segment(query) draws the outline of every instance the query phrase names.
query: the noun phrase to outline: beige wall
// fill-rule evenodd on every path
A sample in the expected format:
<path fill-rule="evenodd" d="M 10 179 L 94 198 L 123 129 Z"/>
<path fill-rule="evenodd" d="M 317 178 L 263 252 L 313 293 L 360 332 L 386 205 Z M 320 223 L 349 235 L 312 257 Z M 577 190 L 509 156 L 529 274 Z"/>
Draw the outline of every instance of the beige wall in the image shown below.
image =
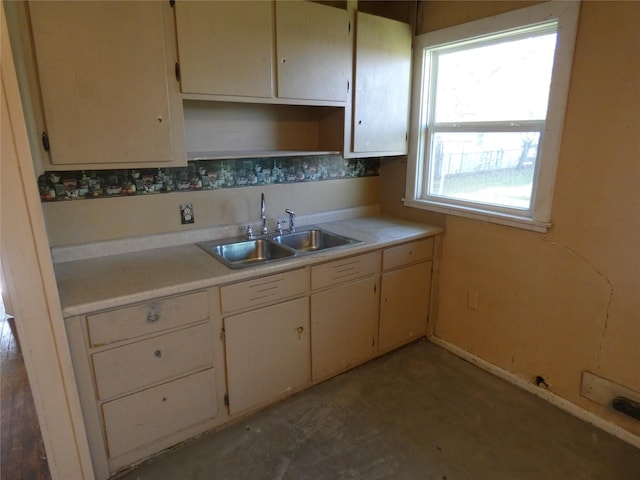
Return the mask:
<path fill-rule="evenodd" d="M 552 214 L 553 226 L 546 235 L 446 215 L 441 270 L 437 336 L 527 380 L 542 374 L 556 394 L 639 435 L 640 423 L 579 396 L 582 370 L 587 370 L 640 392 L 640 54 L 640 2 L 583 2 L 582 6 Z M 522 2 L 426 2 L 422 2 L 420 33 L 524 6 Z M 397 159 L 384 165 L 381 190 L 383 210 L 406 216 L 412 210 L 398 205 L 404 185 L 398 186 L 406 165 Z M 476 312 L 465 307 L 469 290 L 479 292 L 479 308 Z"/>
<path fill-rule="evenodd" d="M 260 217 L 260 193 L 265 192 L 268 219 L 270 228 L 274 228 L 276 219 L 286 218 L 285 208 L 291 208 L 299 215 L 307 215 L 327 211 L 378 204 L 380 176 L 314 182 L 189 192 L 178 192 L 169 194 L 141 195 L 125 197 L 45 203 L 43 208 L 49 240 L 51 247 L 153 234 L 175 232 L 219 226 L 246 223 L 258 224 Z M 184 203 L 192 203 L 196 222 L 187 226 L 180 223 L 180 205 Z"/>

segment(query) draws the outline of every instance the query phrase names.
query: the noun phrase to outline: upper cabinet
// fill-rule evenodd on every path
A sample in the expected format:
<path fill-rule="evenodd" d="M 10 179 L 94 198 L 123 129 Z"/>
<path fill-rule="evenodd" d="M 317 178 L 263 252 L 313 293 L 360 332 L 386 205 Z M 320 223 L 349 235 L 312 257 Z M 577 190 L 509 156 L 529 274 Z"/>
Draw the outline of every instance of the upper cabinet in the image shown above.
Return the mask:
<path fill-rule="evenodd" d="M 175 5 L 176 23 L 179 40 L 178 44 L 181 73 L 181 85 L 183 93 L 270 98 L 273 94 L 273 75 L 274 45 L 272 40 L 273 32 L 273 3 L 264 1 L 217 1 L 213 2 L 193 1 L 180 1 Z"/>
<path fill-rule="evenodd" d="M 314 105 L 340 105 L 347 101 L 351 72 L 351 48 L 350 15 L 346 10 L 306 1 L 284 1 L 280 2 L 252 1 L 243 2 L 225 1 L 208 2 L 176 1 L 176 20 L 182 89 L 188 98 L 196 99 L 200 95 L 210 95 L 219 100 L 247 101 L 277 103 L 298 103 Z"/>
<path fill-rule="evenodd" d="M 277 85 L 277 95 L 282 98 L 345 102 L 347 98 L 350 80 L 351 60 L 351 51 L 350 16 L 346 10 L 305 1 L 278 1 L 276 5 Z"/>
<path fill-rule="evenodd" d="M 357 12 L 355 51 L 355 79 L 351 133 L 349 150 L 345 154 L 353 156 L 398 155 L 407 154 L 411 72 L 411 51 L 412 37 L 410 24 L 361 12 Z"/>
<path fill-rule="evenodd" d="M 42 104 L 43 156 L 51 169 L 110 168 L 126 166 L 161 166 L 186 164 L 182 107 L 175 71 L 175 39 L 172 35 L 170 2 L 104 1 L 80 2 L 48 1 L 28 3 L 35 60 Z"/>

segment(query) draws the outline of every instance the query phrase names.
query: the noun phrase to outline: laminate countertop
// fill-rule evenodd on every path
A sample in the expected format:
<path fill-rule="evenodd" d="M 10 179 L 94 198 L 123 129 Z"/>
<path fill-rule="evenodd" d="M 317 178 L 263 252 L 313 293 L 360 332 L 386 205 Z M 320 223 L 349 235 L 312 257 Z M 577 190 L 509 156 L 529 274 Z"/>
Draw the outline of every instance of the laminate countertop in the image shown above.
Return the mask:
<path fill-rule="evenodd" d="M 191 291 L 267 275 L 370 251 L 395 244 L 436 235 L 443 232 L 442 227 L 403 221 L 385 216 L 369 216 L 314 224 L 328 231 L 341 235 L 361 240 L 361 244 L 309 254 L 236 270 L 227 267 L 193 243 L 188 243 L 139 251 L 57 263 L 54 266 L 61 304 L 64 317 L 69 317 Z"/>

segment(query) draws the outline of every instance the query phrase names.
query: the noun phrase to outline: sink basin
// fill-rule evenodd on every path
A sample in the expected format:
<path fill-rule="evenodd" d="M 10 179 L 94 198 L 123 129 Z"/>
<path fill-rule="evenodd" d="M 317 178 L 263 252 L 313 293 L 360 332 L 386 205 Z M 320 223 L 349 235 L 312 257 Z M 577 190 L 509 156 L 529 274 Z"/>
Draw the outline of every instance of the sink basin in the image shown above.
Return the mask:
<path fill-rule="evenodd" d="M 272 261 L 310 254 L 328 249 L 358 244 L 364 242 L 341 236 L 313 226 L 307 226 L 296 232 L 280 234 L 273 236 L 269 235 L 254 239 L 248 239 L 239 237 L 203 242 L 196 244 L 201 248 L 228 267 L 233 269 L 237 269 L 264 264 Z"/>
<path fill-rule="evenodd" d="M 272 260 L 281 259 L 294 256 L 295 252 L 277 243 L 272 242 L 266 239 L 261 238 L 250 240 L 242 240 L 226 243 L 220 243 L 219 241 L 203 242 L 198 245 L 230 268 L 243 268 L 253 265 L 266 263 Z"/>
<path fill-rule="evenodd" d="M 311 252 L 360 243 L 360 241 L 335 234 L 317 228 L 291 233 L 274 236 L 273 241 L 284 245 L 300 252 Z"/>

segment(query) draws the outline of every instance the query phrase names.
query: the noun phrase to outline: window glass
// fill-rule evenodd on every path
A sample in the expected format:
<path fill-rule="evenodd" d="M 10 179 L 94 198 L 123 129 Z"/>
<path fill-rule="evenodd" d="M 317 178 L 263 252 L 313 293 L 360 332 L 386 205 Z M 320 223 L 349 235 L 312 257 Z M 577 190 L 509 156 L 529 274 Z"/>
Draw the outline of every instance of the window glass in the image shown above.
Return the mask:
<path fill-rule="evenodd" d="M 540 132 L 493 132 L 489 133 L 469 132 L 440 132 L 434 134 L 431 152 L 428 193 L 431 195 L 526 210 L 530 207 Z"/>
<path fill-rule="evenodd" d="M 508 38 L 487 45 L 451 50 L 436 51 L 432 54 L 438 59 L 435 63 L 436 79 L 434 87 L 436 91 L 435 122 L 465 122 L 545 119 L 555 48 L 556 37 L 555 33 L 512 40 Z"/>

